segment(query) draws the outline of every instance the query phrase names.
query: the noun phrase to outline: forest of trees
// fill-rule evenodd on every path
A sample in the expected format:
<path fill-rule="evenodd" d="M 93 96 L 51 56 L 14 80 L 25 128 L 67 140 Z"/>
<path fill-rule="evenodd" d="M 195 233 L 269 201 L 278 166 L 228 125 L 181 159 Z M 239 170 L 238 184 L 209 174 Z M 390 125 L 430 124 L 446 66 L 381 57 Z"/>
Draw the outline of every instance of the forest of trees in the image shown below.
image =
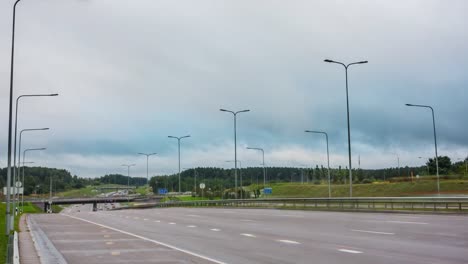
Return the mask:
<path fill-rule="evenodd" d="M 128 177 L 120 174 L 115 174 L 107 175 L 95 178 L 84 178 L 74 175 L 73 177 L 67 170 L 61 169 L 41 167 L 24 167 L 24 180 L 25 184 L 24 195 L 49 193 L 50 189 L 50 182 L 52 178 L 52 188 L 54 193 L 74 189 L 82 188 L 89 185 L 110 184 L 114 184 L 127 185 Z M 146 178 L 136 177 L 130 177 L 130 186 L 144 186 L 147 182 Z M 0 169 L 0 185 L 2 189 L 6 185 L 7 169 L 5 168 Z M 23 171 L 21 171 L 22 176 Z"/>
<path fill-rule="evenodd" d="M 207 168 L 196 168 L 185 170 L 181 172 L 181 192 L 199 190 L 199 183 L 203 182 L 209 188 L 213 191 L 221 191 L 227 188 L 231 188 L 235 185 L 234 174 L 234 169 L 213 168 L 209 167 Z M 370 183 L 377 180 L 392 180 L 392 178 L 403 177 L 435 175 L 436 171 L 435 159 L 429 159 L 425 166 L 417 167 L 408 167 L 377 169 L 373 170 L 369 169 L 353 169 L 353 183 Z M 275 167 L 266 167 L 266 181 L 270 183 L 287 182 L 307 182 L 313 184 L 318 184 L 328 182 L 328 171 L 326 167 L 320 166 L 313 168 Z M 238 185 L 241 185 L 240 181 L 242 177 L 242 186 L 247 186 L 253 184 L 263 185 L 263 167 L 250 167 L 248 168 L 238 169 L 239 179 Z M 463 160 L 452 164 L 449 157 L 443 156 L 439 158 L 439 171 L 440 175 L 465 175 L 465 164 Z M 158 176 L 150 178 L 150 184 L 155 192 L 160 188 L 165 188 L 172 192 L 178 191 L 178 174 Z M 330 169 L 331 180 L 333 184 L 346 184 L 349 179 L 348 168 L 339 167 Z"/>
<path fill-rule="evenodd" d="M 72 175 L 67 170 L 61 169 L 41 167 L 25 167 L 24 171 L 25 179 L 25 195 L 34 194 L 48 193 L 50 188 L 50 182 L 52 178 L 53 192 L 59 192 L 84 187 L 88 185 L 111 184 L 127 185 L 128 177 L 120 174 L 111 174 L 93 178 L 84 178 Z M 181 191 L 195 191 L 195 176 L 197 192 L 199 183 L 205 183 L 207 190 L 220 191 L 234 187 L 234 169 L 209 168 L 195 168 L 181 171 Z M 425 166 L 417 167 L 390 168 L 373 170 L 365 169 L 353 169 L 353 183 L 368 183 L 378 180 L 390 180 L 397 177 L 425 176 L 436 174 L 435 159 L 429 159 Z M 275 167 L 266 167 L 267 177 L 266 181 L 270 183 L 285 182 L 299 182 L 303 181 L 312 184 L 326 183 L 328 178 L 327 167 L 317 166 L 313 168 Z M 263 167 L 250 167 L 238 170 L 239 176 L 238 185 L 246 186 L 253 184 L 263 185 Z M 439 175 L 466 175 L 466 163 L 462 160 L 452 163 L 449 157 L 441 156 L 439 160 Z M 155 192 L 160 188 L 166 188 L 170 191 L 178 191 L 178 174 L 151 177 L 150 184 Z M 332 184 L 346 184 L 348 180 L 348 168 L 339 167 L 330 169 Z M 140 177 L 130 177 L 130 186 L 142 186 L 146 184 L 146 178 Z M 3 167 L 0 171 L 0 187 L 4 188 L 6 181 L 7 169 Z"/>

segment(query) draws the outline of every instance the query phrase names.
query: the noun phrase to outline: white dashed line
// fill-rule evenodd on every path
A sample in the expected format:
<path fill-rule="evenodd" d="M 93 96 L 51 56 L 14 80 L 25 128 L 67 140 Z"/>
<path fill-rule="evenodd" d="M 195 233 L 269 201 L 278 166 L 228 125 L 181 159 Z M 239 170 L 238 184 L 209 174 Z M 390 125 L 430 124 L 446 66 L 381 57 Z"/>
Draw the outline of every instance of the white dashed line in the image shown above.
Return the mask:
<path fill-rule="evenodd" d="M 193 228 L 198 227 L 194 225 L 189 225 L 186 227 Z"/>
<path fill-rule="evenodd" d="M 244 233 L 240 234 L 240 235 L 248 237 L 251 237 L 255 238 L 256 236 L 252 234 Z"/>
<path fill-rule="evenodd" d="M 385 222 L 392 223 L 407 224 L 417 224 L 424 225 L 429 223 L 420 222 L 416 222 L 402 221 L 401 221 L 387 221 Z"/>
<path fill-rule="evenodd" d="M 202 217 L 199 215 L 189 214 L 186 216 L 195 217 Z"/>
<path fill-rule="evenodd" d="M 276 240 L 276 241 L 288 244 L 302 244 L 298 242 L 297 241 L 287 240 Z"/>
<path fill-rule="evenodd" d="M 142 220 L 147 221 L 150 220 L 146 218 Z"/>
<path fill-rule="evenodd" d="M 158 220 L 153 221 L 159 223 L 162 221 Z"/>
<path fill-rule="evenodd" d="M 214 228 L 209 230 L 213 231 L 218 232 L 222 230 Z"/>
<path fill-rule="evenodd" d="M 171 225 L 175 225 L 177 223 L 172 222 L 168 223 Z"/>
<path fill-rule="evenodd" d="M 214 259 L 200 254 L 195 253 L 191 251 L 179 248 L 172 245 L 168 244 L 155 240 L 151 239 L 138 235 L 125 231 L 119 229 L 104 225 L 84 219 L 77 217 L 65 214 L 60 214 L 62 215 L 79 220 L 92 224 L 99 226 L 128 235 L 153 243 L 168 247 L 181 252 L 207 260 L 218 264 L 226 264 L 225 262 Z M 116 255 L 120 254 L 120 252 L 116 252 L 118 253 Z M 114 252 L 110 254 L 114 255 Z"/>
<path fill-rule="evenodd" d="M 354 254 L 359 254 L 364 252 L 354 250 L 342 249 L 338 249 L 338 251 L 349 253 Z"/>
<path fill-rule="evenodd" d="M 380 232 L 376 231 L 359 230 L 354 230 L 354 229 L 350 231 L 357 232 L 368 233 L 375 234 L 390 235 L 394 235 L 395 233 Z"/>

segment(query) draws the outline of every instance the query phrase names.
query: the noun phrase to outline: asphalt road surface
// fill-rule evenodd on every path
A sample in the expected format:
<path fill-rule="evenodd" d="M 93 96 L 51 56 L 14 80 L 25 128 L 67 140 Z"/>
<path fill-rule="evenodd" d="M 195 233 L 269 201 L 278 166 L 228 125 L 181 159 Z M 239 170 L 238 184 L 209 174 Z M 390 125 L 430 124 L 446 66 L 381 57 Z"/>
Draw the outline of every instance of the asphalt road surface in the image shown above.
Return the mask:
<path fill-rule="evenodd" d="M 166 208 L 156 209 L 107 211 L 90 212 L 88 208 L 79 212 L 75 209 L 61 214 L 49 215 L 31 215 L 32 224 L 46 234 L 63 259 L 69 263 L 267 263 L 354 263 L 359 264 L 374 263 L 418 263 L 422 264 L 439 263 L 468 263 L 468 217 L 452 215 L 430 215 L 294 211 L 288 210 L 256 209 L 167 208 Z"/>

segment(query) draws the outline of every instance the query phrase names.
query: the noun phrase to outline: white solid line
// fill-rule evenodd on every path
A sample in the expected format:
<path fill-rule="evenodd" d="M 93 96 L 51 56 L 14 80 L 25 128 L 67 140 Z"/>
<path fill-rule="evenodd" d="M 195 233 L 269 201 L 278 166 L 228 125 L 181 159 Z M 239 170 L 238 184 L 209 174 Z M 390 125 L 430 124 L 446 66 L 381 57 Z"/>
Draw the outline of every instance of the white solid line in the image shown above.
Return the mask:
<path fill-rule="evenodd" d="M 370 233 L 375 234 L 390 235 L 394 235 L 395 233 L 380 232 L 374 231 L 358 230 L 352 229 L 351 231 L 357 232 Z"/>
<path fill-rule="evenodd" d="M 401 221 L 385 221 L 389 223 L 393 223 L 408 224 L 420 224 L 424 225 L 425 224 L 429 224 L 427 223 L 421 222 L 417 222 Z"/>
<path fill-rule="evenodd" d="M 214 228 L 209 230 L 213 231 L 217 232 L 221 230 L 219 229 Z"/>
<path fill-rule="evenodd" d="M 248 237 L 252 237 L 255 238 L 256 236 L 252 234 L 245 233 L 241 233 L 240 235 Z"/>
<path fill-rule="evenodd" d="M 276 240 L 276 241 L 289 244 L 302 244 L 298 242 L 297 241 L 287 240 Z"/>
<path fill-rule="evenodd" d="M 151 239 L 138 235 L 125 231 L 115 228 L 104 225 L 97 223 L 84 219 L 77 217 L 65 214 L 62 214 L 62 215 L 79 220 L 86 222 L 112 230 L 144 240 L 150 242 L 164 246 L 196 257 L 210 261 L 214 263 L 223 264 L 227 264 L 227 263 L 202 255 L 183 249 L 158 241 Z"/>
<path fill-rule="evenodd" d="M 353 250 L 343 249 L 339 249 L 339 251 L 348 253 L 357 254 L 363 253 L 364 252 Z"/>

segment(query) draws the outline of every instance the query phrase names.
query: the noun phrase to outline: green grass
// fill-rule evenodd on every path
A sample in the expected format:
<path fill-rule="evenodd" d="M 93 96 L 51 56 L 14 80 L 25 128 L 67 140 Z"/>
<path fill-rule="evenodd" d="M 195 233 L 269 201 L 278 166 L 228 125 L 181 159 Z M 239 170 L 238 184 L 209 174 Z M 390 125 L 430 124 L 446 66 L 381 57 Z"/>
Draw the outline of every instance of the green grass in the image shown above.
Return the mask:
<path fill-rule="evenodd" d="M 381 182 L 369 184 L 353 184 L 353 197 L 387 197 L 410 196 L 424 196 L 437 194 L 437 187 L 435 181 L 424 180 L 420 180 L 416 182 L 399 182 L 395 183 Z M 328 197 L 328 185 L 323 184 L 319 185 L 294 183 L 279 183 L 270 185 L 273 189 L 273 194 L 267 197 L 295 197 L 300 198 L 311 197 Z M 468 180 L 440 180 L 440 186 L 441 194 L 468 194 Z M 331 185 L 332 197 L 349 197 L 349 185 L 340 184 L 342 185 Z"/>
<path fill-rule="evenodd" d="M 0 206 L 0 263 L 6 259 L 6 252 L 7 248 L 8 238 L 4 233 L 6 228 L 5 217 L 6 219 L 6 205 L 5 203 L 1 203 Z"/>
<path fill-rule="evenodd" d="M 6 220 L 6 204 L 4 203 L 0 203 L 0 262 L 5 260 L 6 258 L 6 254 L 8 239 L 8 237 L 4 234 L 6 227 L 5 218 Z M 42 211 L 40 208 L 28 202 L 26 202 L 24 208 L 24 213 L 41 213 Z M 14 225 L 16 231 L 19 231 L 19 220 L 21 215 L 18 215 L 18 217 L 15 217 L 15 221 Z"/>

